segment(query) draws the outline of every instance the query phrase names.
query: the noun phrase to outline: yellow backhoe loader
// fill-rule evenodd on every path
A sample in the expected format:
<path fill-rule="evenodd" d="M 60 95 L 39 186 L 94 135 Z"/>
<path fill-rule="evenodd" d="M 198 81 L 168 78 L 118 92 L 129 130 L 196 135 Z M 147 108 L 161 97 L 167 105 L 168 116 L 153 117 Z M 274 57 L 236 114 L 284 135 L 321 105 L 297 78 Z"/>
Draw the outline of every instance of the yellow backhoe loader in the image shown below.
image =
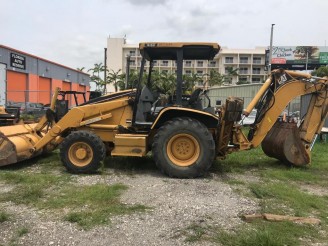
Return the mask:
<path fill-rule="evenodd" d="M 4 126 L 17 124 L 19 122 L 20 118 L 20 111 L 19 107 L 9 107 L 1 106 L 0 104 L 0 126 Z"/>
<path fill-rule="evenodd" d="M 61 159 L 68 171 L 75 173 L 86 173 L 96 171 L 106 155 L 117 156 L 144 156 L 151 150 L 156 164 L 162 172 L 172 177 L 185 178 L 192 178 L 203 175 L 210 167 L 215 158 L 224 158 L 228 153 L 255 148 L 261 144 L 265 153 L 270 156 L 294 165 L 307 165 L 311 162 L 310 153 L 315 137 L 321 131 L 328 109 L 328 79 L 315 77 L 297 72 L 278 70 L 273 71 L 251 102 L 243 112 L 243 100 L 234 97 L 228 98 L 220 114 L 216 115 L 209 103 L 205 108 L 200 102 L 201 90 L 196 90 L 189 96 L 183 95 L 183 84 L 182 77 L 184 60 L 212 60 L 221 47 L 215 43 L 158 43 L 153 42 L 139 44 L 142 58 L 138 84 L 136 89 L 129 89 L 94 99 L 71 109 L 58 118 L 58 112 L 62 112 L 60 102 L 56 101 L 58 90 L 54 95 L 49 109 L 38 124 L 0 127 L 0 165 L 7 165 L 28 159 L 52 150 L 59 146 Z M 177 67 L 176 91 L 171 95 L 166 95 L 166 100 L 159 96 L 161 88 L 156 87 L 151 80 L 154 61 L 175 60 Z M 299 126 L 295 123 L 277 121 L 278 117 L 292 99 L 310 93 L 312 97 L 308 111 Z M 239 123 L 242 113 L 247 116 L 256 106 L 257 112 L 256 118 L 247 137 L 242 133 L 242 127 Z M 143 73 L 148 67 L 148 80 L 143 84 Z"/>

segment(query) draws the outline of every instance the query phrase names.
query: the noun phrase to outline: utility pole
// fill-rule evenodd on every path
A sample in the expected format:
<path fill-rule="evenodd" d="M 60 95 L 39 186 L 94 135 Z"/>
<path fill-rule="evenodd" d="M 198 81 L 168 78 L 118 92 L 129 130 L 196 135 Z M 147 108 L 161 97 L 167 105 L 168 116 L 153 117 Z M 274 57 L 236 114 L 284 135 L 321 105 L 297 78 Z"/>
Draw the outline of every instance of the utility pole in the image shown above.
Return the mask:
<path fill-rule="evenodd" d="M 126 72 L 125 85 L 125 89 L 128 89 L 129 73 L 130 69 L 130 55 L 127 55 L 126 60 Z"/>
<path fill-rule="evenodd" d="M 104 85 L 105 83 L 104 88 L 105 86 L 104 91 L 105 92 L 107 93 L 107 87 L 106 89 L 107 85 L 106 80 L 107 75 L 106 71 L 107 73 L 107 48 L 104 48 Z"/>
<path fill-rule="evenodd" d="M 275 24 L 271 24 L 271 32 L 270 41 L 270 45 L 269 60 L 269 74 L 271 73 L 271 69 L 272 57 L 272 53 L 273 37 L 273 28 Z"/>

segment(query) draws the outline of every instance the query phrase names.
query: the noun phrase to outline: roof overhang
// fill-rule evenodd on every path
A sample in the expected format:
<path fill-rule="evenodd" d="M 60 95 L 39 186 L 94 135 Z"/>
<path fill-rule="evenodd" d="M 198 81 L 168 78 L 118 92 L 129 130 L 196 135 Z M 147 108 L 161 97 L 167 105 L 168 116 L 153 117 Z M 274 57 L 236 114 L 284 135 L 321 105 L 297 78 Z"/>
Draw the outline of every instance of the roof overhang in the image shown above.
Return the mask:
<path fill-rule="evenodd" d="M 175 42 L 177 43 L 169 42 L 149 42 L 145 43 L 139 43 L 140 54 L 148 60 L 177 60 L 177 51 L 183 49 L 183 58 L 184 60 L 188 59 L 193 60 L 212 60 L 219 51 L 221 47 L 217 43 L 185 42 Z"/>

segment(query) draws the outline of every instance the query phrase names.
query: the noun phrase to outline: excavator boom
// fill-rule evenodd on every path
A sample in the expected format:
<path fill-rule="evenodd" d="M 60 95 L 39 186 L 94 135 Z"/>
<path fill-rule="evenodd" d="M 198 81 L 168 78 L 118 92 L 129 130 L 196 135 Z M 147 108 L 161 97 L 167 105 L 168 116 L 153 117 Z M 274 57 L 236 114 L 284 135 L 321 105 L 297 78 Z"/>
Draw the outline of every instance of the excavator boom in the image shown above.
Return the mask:
<path fill-rule="evenodd" d="M 279 69 L 274 71 L 245 110 L 243 114 L 248 115 L 256 105 L 257 113 L 254 125 L 252 126 L 247 139 L 241 136 L 241 131 L 235 131 L 239 136 L 234 139 L 242 139 L 250 143 L 249 148 L 256 147 L 262 143 L 263 151 L 269 156 L 294 165 L 305 165 L 310 163 L 311 159 L 311 147 L 316 135 L 319 134 L 326 118 L 328 110 L 328 78 L 317 78 L 307 74 Z M 288 122 L 283 119 L 277 120 L 290 101 L 299 96 L 307 94 L 311 94 L 312 98 L 307 112 L 299 126 L 294 122 Z"/>

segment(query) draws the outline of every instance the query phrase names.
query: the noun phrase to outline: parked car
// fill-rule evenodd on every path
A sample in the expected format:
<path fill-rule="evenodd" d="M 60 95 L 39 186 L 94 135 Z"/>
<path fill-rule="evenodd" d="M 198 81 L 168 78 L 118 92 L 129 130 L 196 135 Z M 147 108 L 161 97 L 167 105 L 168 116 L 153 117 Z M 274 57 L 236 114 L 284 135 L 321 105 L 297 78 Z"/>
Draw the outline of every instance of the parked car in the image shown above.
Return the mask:
<path fill-rule="evenodd" d="M 20 107 L 20 114 L 40 114 L 44 112 L 44 107 L 42 103 L 26 102 L 15 102 L 17 103 L 12 103 L 11 106 L 18 107 Z"/>
<path fill-rule="evenodd" d="M 256 116 L 257 112 L 257 110 L 255 109 L 253 109 L 250 114 L 246 117 L 243 116 L 241 121 L 238 123 L 241 125 L 248 126 L 254 123 L 255 121 Z"/>

